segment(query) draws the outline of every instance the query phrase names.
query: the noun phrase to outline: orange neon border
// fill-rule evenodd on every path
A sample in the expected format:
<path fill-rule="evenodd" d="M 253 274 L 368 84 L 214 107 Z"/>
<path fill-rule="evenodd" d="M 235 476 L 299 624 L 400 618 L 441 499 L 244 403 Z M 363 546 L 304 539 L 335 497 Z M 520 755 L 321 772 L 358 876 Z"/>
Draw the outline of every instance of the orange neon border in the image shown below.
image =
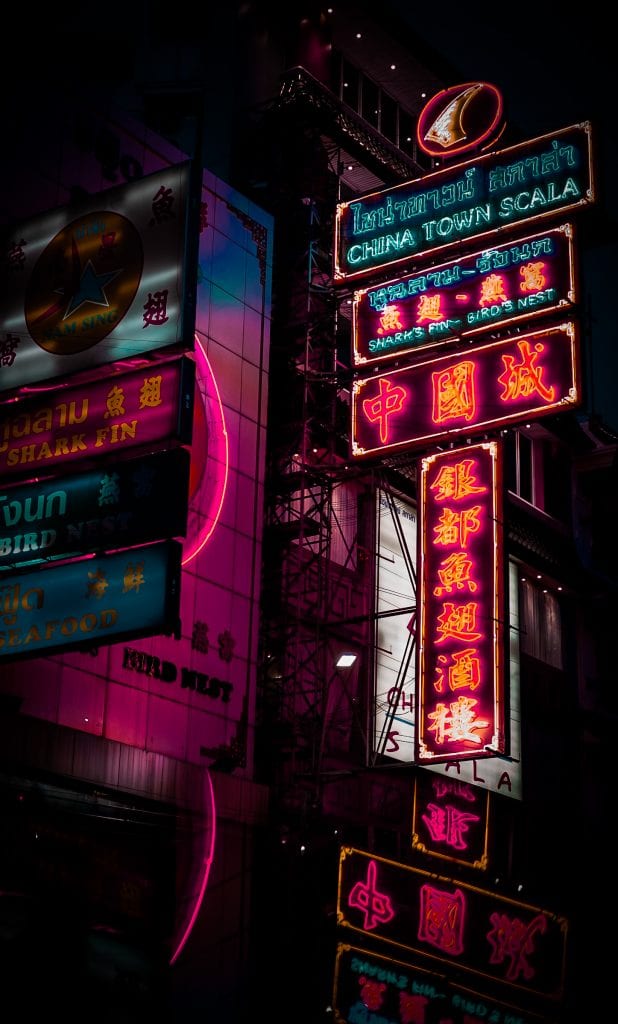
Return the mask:
<path fill-rule="evenodd" d="M 456 259 L 409 274 L 394 278 L 355 290 L 352 302 L 352 331 L 353 361 L 355 366 L 362 367 L 424 352 L 429 349 L 448 346 L 463 338 L 467 338 L 489 331 L 498 332 L 522 320 L 527 320 L 558 311 L 564 311 L 563 315 L 568 315 L 566 308 L 576 305 L 578 299 L 574 239 L 575 233 L 573 224 L 567 223 L 556 227 L 551 227 L 546 231 L 514 238 L 493 247 L 488 247 L 462 256 Z M 538 309 L 527 310 L 520 314 L 460 331 L 459 333 L 426 341 L 419 344 L 382 352 L 375 356 L 364 356 L 358 352 L 358 320 L 360 303 L 366 294 L 379 288 L 386 287 L 420 276 L 441 271 L 465 260 L 473 259 L 488 252 L 523 244 L 545 236 L 563 234 L 567 240 L 568 282 L 568 298 Z"/>
<path fill-rule="evenodd" d="M 415 778 L 413 798 L 412 821 L 411 844 L 412 848 L 426 854 L 440 858 L 452 863 L 458 864 L 476 869 L 486 870 L 488 865 L 489 815 L 490 804 L 489 799 L 489 791 L 474 787 L 480 795 L 485 797 L 483 812 L 485 820 L 483 850 L 481 857 L 477 860 L 466 859 L 462 856 L 447 854 L 426 846 L 420 839 L 417 829 L 418 815 L 418 801 L 417 796 L 418 780 Z M 441 781 L 445 781 L 442 775 L 438 774 L 436 778 Z M 446 782 L 460 782 L 456 779 L 447 779 Z M 462 782 L 459 784 L 472 786 L 471 782 Z"/>
<path fill-rule="evenodd" d="M 442 883 L 495 899 L 497 904 L 541 914 L 555 922 L 563 934 L 560 991 L 554 995 L 527 988 L 512 981 L 506 982 L 476 968 L 467 966 L 463 960 L 457 966 L 470 973 L 487 979 L 498 984 L 507 984 L 512 988 L 548 999 L 560 998 L 563 992 L 566 972 L 566 949 L 568 930 L 568 919 L 561 915 L 529 903 L 509 897 L 461 880 L 405 864 L 358 848 L 342 846 L 340 850 L 337 891 L 336 918 L 337 926 L 349 928 L 352 932 L 371 937 L 375 941 L 384 943 L 387 947 L 406 950 L 434 959 L 439 962 L 453 966 L 453 960 L 448 960 L 436 953 L 401 943 L 376 933 L 369 933 L 353 924 L 347 919 L 342 896 L 343 864 L 348 857 L 357 855 L 368 860 L 390 865 L 404 872 L 425 878 L 433 883 Z"/>
<path fill-rule="evenodd" d="M 524 218 L 513 224 L 503 225 L 434 247 L 411 254 L 353 272 L 342 269 L 339 261 L 340 241 L 340 224 L 345 210 L 354 203 L 362 202 L 377 196 L 385 196 L 410 186 L 409 181 L 385 190 L 377 191 L 337 204 L 335 215 L 333 269 L 334 284 L 350 281 L 386 270 L 403 263 L 416 264 L 422 259 L 426 262 L 434 258 L 440 253 L 457 245 L 462 246 L 472 243 L 478 244 L 479 239 L 516 231 L 524 224 L 535 223 L 548 217 L 564 216 L 567 211 L 590 205 L 595 199 L 595 184 L 591 137 L 593 128 L 588 120 L 554 132 L 550 132 L 502 150 L 492 150 L 475 159 L 447 166 L 411 181 L 431 184 L 432 179 L 456 171 L 462 170 L 473 164 L 484 163 L 495 157 L 509 159 L 515 154 L 532 145 L 550 138 L 557 138 L 580 128 L 588 137 L 588 162 L 589 190 L 583 198 L 572 203 Z"/>
<path fill-rule="evenodd" d="M 373 455 L 381 455 L 387 452 L 409 450 L 420 445 L 463 436 L 468 437 L 492 428 L 499 428 L 507 424 L 527 422 L 550 414 L 555 410 L 563 411 L 577 407 L 581 400 L 581 376 L 579 342 L 579 330 L 577 321 L 568 321 L 560 324 L 552 324 L 533 332 L 527 332 L 462 349 L 460 353 L 451 353 L 420 362 L 410 363 L 403 367 L 388 371 L 383 374 L 391 380 L 401 373 L 406 373 L 410 370 L 429 366 L 453 358 L 458 354 L 464 357 L 472 358 L 480 352 L 494 348 L 502 347 L 515 340 L 529 339 L 561 332 L 569 336 L 571 348 L 571 362 L 573 373 L 573 386 L 568 397 L 529 411 L 516 410 L 499 418 L 481 420 L 472 424 L 463 425 L 407 438 L 400 441 L 364 449 L 356 442 L 357 422 L 357 410 L 361 402 L 360 395 L 365 386 L 380 379 L 382 375 L 354 378 L 352 386 L 351 418 L 352 422 L 350 455 L 353 459 Z"/>
<path fill-rule="evenodd" d="M 502 442 L 490 441 L 424 457 L 420 467 L 418 548 L 419 556 L 417 605 L 418 613 L 416 703 L 417 708 L 416 759 L 420 763 L 444 763 L 448 761 L 478 759 L 505 754 L 505 713 L 503 667 L 504 617 L 504 574 Z M 492 613 L 493 627 L 492 636 L 493 658 L 493 734 L 489 744 L 482 749 L 440 754 L 435 753 L 426 746 L 423 738 L 426 732 L 424 695 L 429 685 L 426 661 L 426 639 L 431 623 L 427 621 L 425 594 L 429 586 L 427 566 L 426 508 L 427 504 L 427 485 L 429 466 L 447 456 L 451 458 L 459 451 L 466 457 L 472 457 L 478 448 L 489 452 L 492 478 L 491 513 L 493 528 L 493 568 L 494 588 Z"/>

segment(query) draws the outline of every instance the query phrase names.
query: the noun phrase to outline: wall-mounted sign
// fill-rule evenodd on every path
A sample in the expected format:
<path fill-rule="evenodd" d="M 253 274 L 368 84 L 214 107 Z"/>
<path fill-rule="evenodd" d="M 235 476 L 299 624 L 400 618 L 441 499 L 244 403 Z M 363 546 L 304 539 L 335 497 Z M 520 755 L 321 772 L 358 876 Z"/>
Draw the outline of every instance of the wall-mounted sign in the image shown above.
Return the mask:
<path fill-rule="evenodd" d="M 472 254 L 416 274 L 356 291 L 353 300 L 353 357 L 355 365 L 381 362 L 448 341 L 456 337 L 468 337 L 573 305 L 577 301 L 573 249 L 573 227 L 564 225 L 539 234 L 523 238 Z"/>
<path fill-rule="evenodd" d="M 397 449 L 404 450 L 446 437 L 468 436 L 488 428 L 535 418 L 554 412 L 575 408 L 581 401 L 578 328 L 575 322 L 567 322 L 553 327 L 478 346 L 386 373 L 354 380 L 352 391 L 352 417 L 351 456 L 360 457 Z"/>
<path fill-rule="evenodd" d="M 531 905 L 452 879 L 379 857 L 358 849 L 343 847 L 340 855 L 337 916 L 338 925 L 385 943 L 491 979 L 517 989 L 554 999 L 561 997 L 564 983 L 567 925 L 565 918 Z"/>
<path fill-rule="evenodd" d="M 412 848 L 457 863 L 485 870 L 488 864 L 489 794 L 470 784 L 428 772 L 419 772 L 415 778 L 412 823 Z"/>
<path fill-rule="evenodd" d="M 2 232 L 0 246 L 0 391 L 152 352 L 177 343 L 192 349 L 194 324 L 183 323 L 183 289 L 186 278 L 189 163 L 185 162 L 119 187 L 95 195 L 74 206 L 52 210 Z"/>
<path fill-rule="evenodd" d="M 584 207 L 594 202 L 590 123 L 585 122 L 421 177 L 386 190 L 337 205 L 335 229 L 335 281 L 344 281 L 406 263 L 412 268 L 425 258 L 467 241 L 493 236 L 495 241 L 501 240 L 498 236 L 522 224 Z"/>
<path fill-rule="evenodd" d="M 417 126 L 417 140 L 421 149 L 431 156 L 447 158 L 477 149 L 485 149 L 496 140 L 504 129 L 502 96 L 499 90 L 489 83 L 475 82 L 453 86 L 436 94 L 426 103 L 419 116 Z"/>
<path fill-rule="evenodd" d="M 423 459 L 420 472 L 419 593 L 417 739 L 418 763 L 504 753 L 503 633 L 504 613 L 501 446 L 496 442 L 448 450 Z"/>
<path fill-rule="evenodd" d="M 335 967 L 333 1002 L 333 1017 L 335 1024 L 427 1024 L 516 1024 L 549 1024 L 556 1018 L 521 1010 L 513 1005 L 451 982 L 441 974 L 430 972 L 423 968 L 391 957 L 387 958 L 365 949 L 339 943 L 337 947 Z"/>
<path fill-rule="evenodd" d="M 101 468 L 67 476 L 45 478 L 23 485 L 0 488 L 0 570 L 12 569 L 32 564 L 182 536 L 186 531 L 190 454 L 186 449 L 180 448 L 173 451 L 149 454 L 137 459 L 106 463 Z"/>
<path fill-rule="evenodd" d="M 78 386 L 45 388 L 38 391 L 36 398 L 0 405 L 0 479 L 62 471 L 66 466 L 104 456 L 118 455 L 137 447 L 165 441 L 186 444 L 191 443 L 194 394 L 195 363 L 187 356 L 167 362 L 156 363 L 126 374 L 108 374 Z"/>
<path fill-rule="evenodd" d="M 111 554 L 22 571 L 17 576 L 0 578 L 0 659 L 15 659 L 31 655 L 50 654 L 71 647 L 96 647 L 135 637 L 172 632 L 178 629 L 181 545 L 173 540 Z"/>

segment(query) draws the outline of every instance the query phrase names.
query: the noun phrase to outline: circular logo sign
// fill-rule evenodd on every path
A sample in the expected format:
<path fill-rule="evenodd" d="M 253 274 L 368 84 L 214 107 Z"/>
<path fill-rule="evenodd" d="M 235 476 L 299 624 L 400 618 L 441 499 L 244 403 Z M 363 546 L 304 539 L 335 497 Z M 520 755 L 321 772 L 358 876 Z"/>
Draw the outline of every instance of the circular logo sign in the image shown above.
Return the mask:
<path fill-rule="evenodd" d="M 480 82 L 453 86 L 433 96 L 421 111 L 417 126 L 417 141 L 422 150 L 431 156 L 448 157 L 475 149 L 484 149 L 497 139 L 504 129 L 502 93 L 492 85 Z"/>
<path fill-rule="evenodd" d="M 73 354 L 92 348 L 109 335 L 126 314 L 134 299 L 143 271 L 143 249 L 139 234 L 130 221 L 118 214 L 107 211 L 90 212 L 73 221 L 56 234 L 43 251 L 32 270 L 25 295 L 25 318 L 31 338 L 42 348 L 55 355 Z"/>

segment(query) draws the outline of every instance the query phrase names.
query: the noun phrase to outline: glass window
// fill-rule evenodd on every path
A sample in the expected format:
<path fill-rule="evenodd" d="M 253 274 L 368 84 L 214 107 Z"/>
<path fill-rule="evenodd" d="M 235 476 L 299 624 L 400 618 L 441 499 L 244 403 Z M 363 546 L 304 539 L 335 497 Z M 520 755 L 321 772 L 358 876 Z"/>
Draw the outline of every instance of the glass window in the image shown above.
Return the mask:
<path fill-rule="evenodd" d="M 341 99 L 356 111 L 359 112 L 360 108 L 360 75 L 357 69 L 343 58 L 341 68 Z"/>
<path fill-rule="evenodd" d="M 361 101 L 361 111 L 363 118 L 375 128 L 379 128 L 379 95 L 380 91 L 377 85 L 363 75 L 361 81 L 361 88 L 362 92 Z"/>
<path fill-rule="evenodd" d="M 397 143 L 397 124 L 398 104 L 389 96 L 382 91 L 381 96 L 380 123 L 380 130 L 383 135 L 393 143 Z"/>

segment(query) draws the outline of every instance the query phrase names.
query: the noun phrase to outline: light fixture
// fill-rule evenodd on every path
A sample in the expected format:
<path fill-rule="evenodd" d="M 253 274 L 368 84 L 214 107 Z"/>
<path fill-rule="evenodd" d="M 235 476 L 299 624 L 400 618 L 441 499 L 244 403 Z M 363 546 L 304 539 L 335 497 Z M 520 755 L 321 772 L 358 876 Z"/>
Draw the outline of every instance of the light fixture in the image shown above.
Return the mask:
<path fill-rule="evenodd" d="M 352 666 L 356 660 L 357 655 L 352 653 L 342 653 L 339 657 L 336 663 L 336 668 L 347 668 Z"/>
<path fill-rule="evenodd" d="M 396 70 L 396 64 L 391 64 L 390 67 L 391 70 Z"/>

